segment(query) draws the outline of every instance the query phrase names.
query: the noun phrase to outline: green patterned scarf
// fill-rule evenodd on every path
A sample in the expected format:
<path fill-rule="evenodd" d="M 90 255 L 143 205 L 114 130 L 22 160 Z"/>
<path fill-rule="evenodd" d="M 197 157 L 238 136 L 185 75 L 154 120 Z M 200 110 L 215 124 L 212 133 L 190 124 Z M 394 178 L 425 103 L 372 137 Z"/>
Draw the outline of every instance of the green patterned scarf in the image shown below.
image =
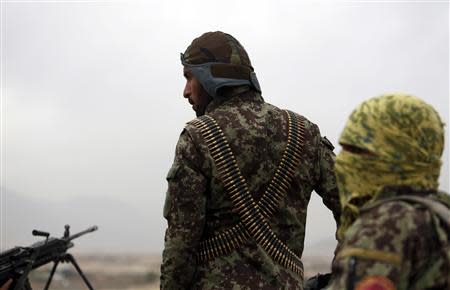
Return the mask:
<path fill-rule="evenodd" d="M 385 185 L 406 185 L 418 190 L 425 189 L 437 189 L 444 142 L 444 125 L 435 109 L 416 97 L 404 94 L 396 93 L 373 98 L 364 102 L 353 111 L 339 139 L 339 143 L 349 145 L 369 152 L 372 154 L 358 154 L 343 150 L 337 155 L 335 169 L 340 195 L 341 204 L 343 209 L 338 235 L 341 239 L 347 229 L 359 215 L 359 209 L 368 202 L 375 199 L 377 195 Z"/>

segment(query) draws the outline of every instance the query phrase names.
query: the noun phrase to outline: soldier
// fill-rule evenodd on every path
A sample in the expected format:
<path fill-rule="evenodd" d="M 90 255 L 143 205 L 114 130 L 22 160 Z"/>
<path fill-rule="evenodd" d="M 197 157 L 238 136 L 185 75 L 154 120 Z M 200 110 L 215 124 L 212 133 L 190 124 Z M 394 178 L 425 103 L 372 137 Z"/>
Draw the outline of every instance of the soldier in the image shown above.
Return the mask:
<path fill-rule="evenodd" d="M 376 289 L 380 290 L 433 289 L 450 289 L 450 199 L 448 195 L 437 191 L 444 141 L 444 126 L 437 112 L 429 105 L 415 97 L 404 94 L 390 94 L 368 100 L 355 109 L 348 120 L 339 141 L 343 148 L 342 152 L 337 156 L 335 168 L 343 211 L 338 235 L 343 236 L 343 242 L 338 246 L 335 259 L 332 266 L 333 278 L 329 289 L 336 290 L 351 289 L 363 290 Z"/>
<path fill-rule="evenodd" d="M 188 123 L 180 136 L 176 149 L 175 160 L 167 176 L 168 188 L 163 216 L 168 220 L 161 270 L 161 289 L 302 289 L 303 267 L 300 259 L 303 249 L 307 206 L 313 189 L 321 196 L 325 205 L 333 212 L 335 219 L 341 214 L 337 188 L 333 171 L 333 147 L 327 139 L 321 137 L 318 127 L 300 115 L 283 110 L 264 102 L 259 85 L 247 54 L 242 45 L 230 35 L 222 32 L 208 32 L 195 39 L 181 56 L 186 84 L 183 94 L 193 106 L 198 118 Z"/>

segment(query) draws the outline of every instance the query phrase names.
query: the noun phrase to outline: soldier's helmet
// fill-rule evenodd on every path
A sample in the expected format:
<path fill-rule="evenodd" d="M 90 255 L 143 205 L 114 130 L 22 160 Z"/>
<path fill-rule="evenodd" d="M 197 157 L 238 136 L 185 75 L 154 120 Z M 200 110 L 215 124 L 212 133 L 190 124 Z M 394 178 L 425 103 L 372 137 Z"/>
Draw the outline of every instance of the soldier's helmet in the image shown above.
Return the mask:
<path fill-rule="evenodd" d="M 191 44 L 181 56 L 181 61 L 184 66 L 189 68 L 192 73 L 199 81 L 208 94 L 213 97 L 220 97 L 220 88 L 247 85 L 259 92 L 261 91 L 257 78 L 247 53 L 242 45 L 231 35 L 218 31 L 214 32 L 208 32 L 193 40 Z"/>

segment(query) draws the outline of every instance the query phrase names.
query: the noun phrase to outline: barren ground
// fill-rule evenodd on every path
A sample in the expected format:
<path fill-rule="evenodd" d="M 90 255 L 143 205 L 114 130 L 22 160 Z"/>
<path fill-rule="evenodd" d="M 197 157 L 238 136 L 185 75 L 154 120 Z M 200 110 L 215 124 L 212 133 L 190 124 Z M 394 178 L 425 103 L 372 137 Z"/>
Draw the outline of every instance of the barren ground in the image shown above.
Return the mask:
<path fill-rule="evenodd" d="M 101 290 L 105 289 L 112 290 L 150 290 L 159 289 L 159 281 L 160 265 L 161 259 L 159 255 L 147 255 L 143 256 L 131 255 L 96 255 L 77 255 L 76 258 L 80 266 L 90 281 L 95 290 Z M 56 272 L 52 283 L 50 289 L 55 290 L 83 290 L 87 288 L 71 264 L 61 264 Z M 321 257 L 304 257 L 305 273 L 306 278 L 312 276 L 319 272 L 324 273 L 329 271 L 329 259 Z M 34 290 L 43 289 L 52 266 L 47 266 L 32 272 L 30 278 Z"/>

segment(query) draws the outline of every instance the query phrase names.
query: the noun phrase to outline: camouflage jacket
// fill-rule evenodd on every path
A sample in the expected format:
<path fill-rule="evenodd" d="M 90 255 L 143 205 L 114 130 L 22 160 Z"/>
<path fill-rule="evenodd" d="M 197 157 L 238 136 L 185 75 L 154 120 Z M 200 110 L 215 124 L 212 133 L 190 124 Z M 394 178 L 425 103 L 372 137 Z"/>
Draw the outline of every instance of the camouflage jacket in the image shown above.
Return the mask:
<path fill-rule="evenodd" d="M 175 160 L 167 176 L 168 188 L 164 210 L 164 217 L 168 220 L 161 270 L 161 289 L 301 289 L 302 278 L 274 262 L 259 245 L 250 240 L 242 247 L 234 251 L 229 255 L 217 258 L 205 264 L 196 264 L 197 249 L 201 240 L 212 236 L 237 223 L 240 219 L 232 210 L 232 204 L 225 194 L 223 184 L 219 178 L 213 161 L 199 129 L 189 123 L 181 134 L 176 149 Z M 250 90 L 223 102 L 213 102 L 208 105 L 206 113 L 217 121 L 225 134 L 241 171 L 247 182 L 254 199 L 258 201 L 274 173 L 287 142 L 287 116 L 283 111 L 274 106 L 264 102 L 261 96 Z M 301 161 L 290 188 L 278 212 L 270 221 L 270 226 L 282 241 L 290 247 L 297 255 L 301 256 L 305 234 L 306 212 L 311 193 L 314 189 L 322 197 L 325 205 L 332 210 L 336 221 L 341 213 L 335 178 L 332 170 L 334 157 L 331 143 L 321 137 L 317 125 L 305 120 L 305 141 Z"/>
<path fill-rule="evenodd" d="M 385 189 L 381 196 L 374 204 L 363 207 L 360 216 L 346 232 L 343 241 L 338 246 L 335 259 L 332 266 L 333 278 L 329 290 L 355 289 L 359 290 L 372 289 L 390 289 L 394 290 L 421 289 L 449 289 L 450 273 L 450 246 L 449 242 L 450 228 L 431 211 L 419 203 L 409 202 L 397 199 L 391 197 L 405 195 L 420 196 L 440 202 L 450 208 L 449 196 L 444 193 L 409 193 L 403 189 L 399 191 L 395 187 Z"/>

